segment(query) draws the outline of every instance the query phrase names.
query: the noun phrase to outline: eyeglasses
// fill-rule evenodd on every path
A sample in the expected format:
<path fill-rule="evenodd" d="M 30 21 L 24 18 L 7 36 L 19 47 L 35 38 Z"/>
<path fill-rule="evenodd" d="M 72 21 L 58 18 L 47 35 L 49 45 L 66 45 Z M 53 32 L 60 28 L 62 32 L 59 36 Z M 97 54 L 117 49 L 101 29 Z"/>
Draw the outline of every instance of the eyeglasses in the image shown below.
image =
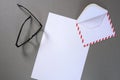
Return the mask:
<path fill-rule="evenodd" d="M 22 24 L 19 32 L 17 37 L 16 44 L 15 42 L 16 47 L 19 47 L 25 44 L 31 40 L 35 35 L 37 35 L 42 28 L 42 25 L 40 21 L 31 13 L 28 9 L 21 5 L 17 4 L 17 6 L 26 12 L 28 12 L 26 13 L 30 16 L 29 17 L 25 19 L 25 20 Z M 32 33 L 32 36 L 20 44 L 18 44 L 19 39 L 23 28 L 26 22 L 31 19 L 31 21 L 33 17 L 38 23 L 40 27 L 39 28 L 33 35 Z"/>

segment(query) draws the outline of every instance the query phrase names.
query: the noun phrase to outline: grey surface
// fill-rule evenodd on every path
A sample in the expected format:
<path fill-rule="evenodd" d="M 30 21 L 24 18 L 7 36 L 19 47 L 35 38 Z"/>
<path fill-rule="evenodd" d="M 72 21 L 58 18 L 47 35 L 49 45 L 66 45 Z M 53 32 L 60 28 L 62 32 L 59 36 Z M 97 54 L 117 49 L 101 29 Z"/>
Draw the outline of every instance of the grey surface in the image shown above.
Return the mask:
<path fill-rule="evenodd" d="M 16 4 L 18 3 L 23 5 L 30 9 L 37 18 L 41 21 L 43 25 L 45 25 L 48 13 L 50 11 L 55 13 L 58 14 L 76 19 L 80 14 L 86 5 L 93 2 L 98 4 L 109 10 L 113 23 L 114 26 L 118 36 L 115 38 L 110 39 L 96 44 L 90 47 L 89 53 L 86 62 L 82 78 L 82 80 L 120 80 L 120 21 L 120 15 L 119 17 L 120 12 L 119 9 L 120 5 L 120 1 L 116 0 L 0 0 L 0 80 L 34 80 L 30 78 L 36 55 L 37 55 L 37 50 L 38 46 L 34 39 L 30 42 L 36 45 L 35 50 L 32 45 L 28 44 L 25 46 L 20 48 L 16 48 L 15 43 L 19 29 L 21 24 L 27 17 L 17 6 Z M 41 33 L 37 36 L 39 36 L 39 42 L 40 40 Z"/>

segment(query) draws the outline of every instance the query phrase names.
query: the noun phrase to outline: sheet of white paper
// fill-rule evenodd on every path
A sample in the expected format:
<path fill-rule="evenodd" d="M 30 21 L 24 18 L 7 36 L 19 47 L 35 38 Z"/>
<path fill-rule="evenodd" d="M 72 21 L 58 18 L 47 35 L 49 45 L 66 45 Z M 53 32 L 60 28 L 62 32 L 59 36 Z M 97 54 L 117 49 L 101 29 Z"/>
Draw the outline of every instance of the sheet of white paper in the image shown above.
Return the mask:
<path fill-rule="evenodd" d="M 115 33 L 114 28 L 111 21 L 110 17 L 107 10 L 95 4 L 91 4 L 87 6 L 84 10 L 80 16 L 78 20 L 79 25 L 78 25 L 80 29 L 79 29 L 81 33 L 80 35 L 82 36 L 81 39 L 83 40 L 83 44 L 84 46 L 91 45 L 97 42 L 110 38 L 115 36 Z"/>
<path fill-rule="evenodd" d="M 31 77 L 36 79 L 43 80 L 80 80 L 80 78 L 81 78 L 84 66 L 87 55 L 88 54 L 89 46 L 87 47 L 83 47 L 81 40 L 79 37 L 78 33 L 76 29 L 76 20 L 72 19 L 62 16 L 51 13 L 49 13 L 47 21 L 43 35 L 40 46 L 36 60 L 34 66 L 33 70 L 32 75 Z"/>

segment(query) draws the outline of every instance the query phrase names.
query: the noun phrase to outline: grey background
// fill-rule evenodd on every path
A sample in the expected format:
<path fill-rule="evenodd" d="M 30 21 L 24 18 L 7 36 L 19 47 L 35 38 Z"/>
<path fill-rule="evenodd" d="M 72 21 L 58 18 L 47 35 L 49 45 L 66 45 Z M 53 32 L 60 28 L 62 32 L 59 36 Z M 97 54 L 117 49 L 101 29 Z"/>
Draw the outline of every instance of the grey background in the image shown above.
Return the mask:
<path fill-rule="evenodd" d="M 74 19 L 78 19 L 77 18 L 85 7 L 87 5 L 90 3 L 96 3 L 109 10 L 112 20 L 114 26 L 117 34 L 117 38 L 112 38 L 96 44 L 90 47 L 89 53 L 86 62 L 84 70 L 82 77 L 82 80 L 120 80 L 120 53 L 120 21 L 120 15 L 119 17 L 120 11 L 119 10 L 120 5 L 120 1 L 118 0 L 0 0 L 0 80 L 35 80 L 30 78 L 32 71 L 36 55 L 37 55 L 38 46 L 40 46 L 36 42 L 35 37 L 31 42 L 31 44 L 29 43 L 22 47 L 18 48 L 15 46 L 15 42 L 21 25 L 22 23 L 27 17 L 17 6 L 16 4 L 18 3 L 25 6 L 26 7 L 40 20 L 43 25 L 45 25 L 48 13 L 49 11 L 65 16 L 70 17 Z M 40 42 L 41 36 L 41 32 L 40 34 L 39 32 L 38 37 L 39 42 Z M 27 28 L 23 30 L 23 32 L 27 32 Z M 26 26 L 30 23 L 26 23 L 25 27 Z"/>

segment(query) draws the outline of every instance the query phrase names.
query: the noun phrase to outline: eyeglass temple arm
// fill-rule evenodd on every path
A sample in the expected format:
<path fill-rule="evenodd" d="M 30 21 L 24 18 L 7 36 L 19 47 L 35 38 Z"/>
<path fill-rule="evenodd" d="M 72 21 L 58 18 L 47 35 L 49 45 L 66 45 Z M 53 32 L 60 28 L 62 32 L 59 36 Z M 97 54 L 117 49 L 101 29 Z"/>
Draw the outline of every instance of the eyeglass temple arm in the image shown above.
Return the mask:
<path fill-rule="evenodd" d="M 42 25 L 40 21 L 31 13 L 28 9 L 23 6 L 19 4 L 16 5 L 21 8 L 22 7 L 23 8 L 31 14 L 31 16 L 35 18 L 38 22 L 41 27 L 42 27 Z"/>

